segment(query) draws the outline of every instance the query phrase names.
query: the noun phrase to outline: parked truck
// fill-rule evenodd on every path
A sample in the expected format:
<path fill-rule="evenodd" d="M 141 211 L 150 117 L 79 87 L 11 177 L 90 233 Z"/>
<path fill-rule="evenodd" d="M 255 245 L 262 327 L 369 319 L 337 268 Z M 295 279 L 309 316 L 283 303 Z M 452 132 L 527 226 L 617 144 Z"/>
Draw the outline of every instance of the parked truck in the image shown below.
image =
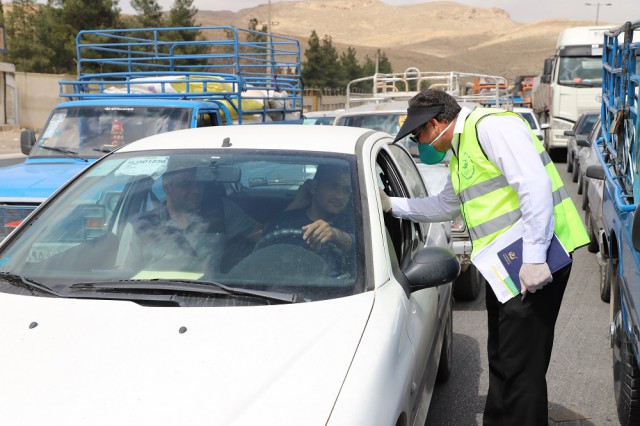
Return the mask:
<path fill-rule="evenodd" d="M 584 112 L 598 109 L 601 102 L 602 64 L 602 51 L 603 33 L 611 27 L 601 26 L 584 26 L 564 29 L 558 36 L 555 54 L 545 60 L 543 72 L 533 92 L 532 104 L 541 124 L 550 126 L 545 132 L 543 144 L 550 153 L 553 149 L 567 149 L 567 137 L 564 132 L 571 129 L 579 116 Z"/>
<path fill-rule="evenodd" d="M 640 198 L 640 139 L 640 129 L 638 91 L 640 80 L 638 69 L 640 45 L 637 40 L 640 35 L 640 21 L 629 23 L 604 33 L 601 120 L 601 137 L 596 140 L 597 154 L 602 164 L 604 183 L 602 210 L 603 225 L 608 235 L 605 249 L 608 260 L 608 274 L 610 281 L 611 324 L 610 328 L 611 344 L 613 351 L 613 371 L 615 396 L 619 420 L 623 426 L 640 424 Z M 591 174 L 587 168 L 587 176 Z"/>
<path fill-rule="evenodd" d="M 159 133 L 194 127 L 275 122 L 284 123 L 303 123 L 300 43 L 295 39 L 229 26 L 204 27 L 117 29 L 81 31 L 76 38 L 78 78 L 73 81 L 59 81 L 60 97 L 68 99 L 54 108 L 36 140 L 35 130 L 25 130 L 21 135 L 21 151 L 29 156 L 23 163 L 0 168 L 0 241 L 46 198 L 70 178 L 102 155 L 137 139 Z"/>

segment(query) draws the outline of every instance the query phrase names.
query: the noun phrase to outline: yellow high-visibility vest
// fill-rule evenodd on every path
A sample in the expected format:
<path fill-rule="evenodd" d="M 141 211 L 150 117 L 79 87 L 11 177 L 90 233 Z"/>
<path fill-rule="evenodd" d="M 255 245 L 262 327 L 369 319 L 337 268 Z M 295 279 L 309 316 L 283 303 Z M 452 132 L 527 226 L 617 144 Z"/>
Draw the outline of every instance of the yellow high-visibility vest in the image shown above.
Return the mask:
<path fill-rule="evenodd" d="M 450 160 L 450 168 L 452 184 L 461 201 L 461 210 L 469 231 L 472 243 L 471 257 L 516 223 L 521 217 L 518 193 L 511 187 L 498 167 L 488 160 L 477 138 L 477 125 L 484 118 L 490 115 L 506 116 L 510 115 L 522 118 L 515 113 L 494 108 L 475 108 L 467 118 L 460 139 L 458 153 Z M 589 237 L 578 212 L 566 189 L 554 164 L 535 134 L 530 129 L 531 139 L 548 174 L 552 183 L 554 231 L 568 252 L 589 243 Z"/>

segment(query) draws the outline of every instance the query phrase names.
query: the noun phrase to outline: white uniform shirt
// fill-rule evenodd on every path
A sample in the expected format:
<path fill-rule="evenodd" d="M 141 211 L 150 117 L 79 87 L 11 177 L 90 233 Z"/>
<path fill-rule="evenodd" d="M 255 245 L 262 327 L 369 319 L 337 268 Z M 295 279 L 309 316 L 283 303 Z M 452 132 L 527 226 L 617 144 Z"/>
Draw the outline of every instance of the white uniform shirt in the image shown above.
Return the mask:
<path fill-rule="evenodd" d="M 545 263 L 548 246 L 553 235 L 554 221 L 553 214 L 552 183 L 541 161 L 532 161 L 540 156 L 532 142 L 529 129 L 521 118 L 508 116 L 487 116 L 478 125 L 478 140 L 489 160 L 497 166 L 513 189 L 518 193 L 524 228 L 523 233 L 523 263 Z M 436 222 L 454 219 L 460 212 L 460 200 L 454 190 L 449 176 L 443 189 L 438 195 L 425 198 L 391 198 L 392 212 L 394 216 L 425 222 Z M 459 136 L 464 127 L 464 123 L 471 111 L 463 106 L 454 128 L 453 151 L 457 155 L 459 143 Z"/>

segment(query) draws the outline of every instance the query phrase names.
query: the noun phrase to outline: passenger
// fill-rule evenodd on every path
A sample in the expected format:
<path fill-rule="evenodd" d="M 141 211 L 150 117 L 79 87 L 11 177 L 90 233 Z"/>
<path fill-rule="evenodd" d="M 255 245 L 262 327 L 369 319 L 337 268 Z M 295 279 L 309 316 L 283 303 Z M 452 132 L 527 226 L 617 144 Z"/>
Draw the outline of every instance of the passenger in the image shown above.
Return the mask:
<path fill-rule="evenodd" d="M 249 252 L 261 234 L 261 225 L 250 217 L 238 206 L 226 197 L 214 196 L 205 200 L 205 183 L 196 180 L 196 167 L 167 172 L 162 175 L 162 186 L 166 196 L 166 201 L 156 209 L 142 214 L 126 225 L 121 240 L 116 262 L 116 267 L 127 267 L 137 270 L 168 270 L 173 271 L 216 272 L 223 268 L 228 269 L 229 265 L 223 265 L 223 257 L 232 263 L 237 262 L 241 256 L 229 247 L 251 247 L 242 251 Z"/>
<path fill-rule="evenodd" d="M 450 166 L 451 174 L 443 190 L 436 196 L 424 198 L 390 198 L 381 192 L 383 209 L 397 217 L 430 222 L 453 218 L 462 212 L 473 241 L 472 261 L 476 250 L 496 250 L 489 245 L 492 239 L 512 229 L 521 220 L 523 245 L 522 264 L 519 275 L 523 296 L 515 295 L 501 304 L 491 287 L 487 284 L 489 387 L 484 410 L 483 425 L 548 425 L 548 409 L 546 374 L 552 351 L 555 325 L 571 269 L 571 263 L 552 274 L 547 263 L 547 251 L 555 231 L 564 246 L 570 252 L 590 241 L 576 208 L 563 185 L 559 175 L 542 146 L 522 119 L 513 113 L 493 108 L 461 108 L 453 97 L 443 91 L 429 89 L 419 93 L 410 100 L 406 120 L 396 140 L 411 134 L 418 144 L 423 162 L 432 165 L 442 160 L 450 148 L 454 153 Z"/>
<path fill-rule="evenodd" d="M 338 265 L 345 259 L 344 253 L 352 251 L 354 242 L 354 216 L 345 211 L 351 200 L 351 179 L 349 168 L 332 165 L 319 165 L 313 179 L 306 182 L 299 188 L 296 200 L 289 205 L 282 214 L 268 226 L 265 235 L 272 233 L 280 229 L 299 229 L 302 233 L 302 240 L 298 239 L 298 244 L 303 244 L 319 254 L 327 262 L 333 273 L 337 273 L 342 268 Z M 330 242 L 343 254 L 327 250 Z"/>

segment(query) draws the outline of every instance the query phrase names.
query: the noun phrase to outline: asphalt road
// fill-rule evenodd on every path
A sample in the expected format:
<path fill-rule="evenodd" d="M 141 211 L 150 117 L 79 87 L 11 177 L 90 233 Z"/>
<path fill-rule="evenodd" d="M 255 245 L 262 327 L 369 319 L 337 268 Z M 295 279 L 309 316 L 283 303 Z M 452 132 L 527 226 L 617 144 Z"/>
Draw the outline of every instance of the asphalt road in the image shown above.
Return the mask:
<path fill-rule="evenodd" d="M 609 347 L 609 305 L 601 301 L 599 295 L 599 270 L 595 254 L 589 253 L 585 246 L 575 251 L 571 276 L 564 298 L 557 324 L 553 354 L 547 377 L 549 397 L 549 425 L 586 426 L 619 425 L 614 398 L 612 372 L 612 353 Z M 453 345 L 453 372 L 447 383 L 436 386 L 426 424 L 432 426 L 444 425 L 469 426 L 482 425 L 482 414 L 488 386 L 488 365 L 486 353 L 487 329 L 484 291 L 477 300 L 470 302 L 454 302 L 453 325 L 454 336 Z M 573 183 L 564 163 L 556 163 L 557 167 L 576 205 L 580 208 L 580 197 L 577 193 L 577 184 Z"/>

